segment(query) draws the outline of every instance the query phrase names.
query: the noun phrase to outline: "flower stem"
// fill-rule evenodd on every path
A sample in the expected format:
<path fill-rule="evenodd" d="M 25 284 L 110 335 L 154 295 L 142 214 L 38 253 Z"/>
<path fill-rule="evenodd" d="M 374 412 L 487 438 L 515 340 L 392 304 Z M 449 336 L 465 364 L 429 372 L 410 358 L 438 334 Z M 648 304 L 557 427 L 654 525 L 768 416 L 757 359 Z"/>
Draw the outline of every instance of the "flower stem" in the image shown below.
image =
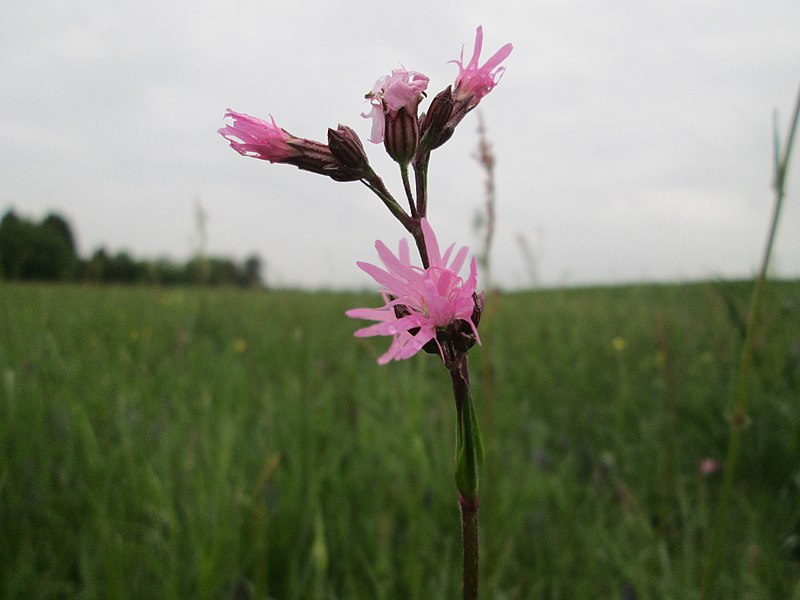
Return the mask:
<path fill-rule="evenodd" d="M 409 205 L 412 218 L 417 218 L 417 209 L 410 183 L 408 164 L 403 162 L 400 166 L 401 173 L 404 189 Z"/>
<path fill-rule="evenodd" d="M 775 150 L 775 178 L 774 182 L 775 202 L 770 227 L 759 273 L 756 280 L 748 316 L 745 339 L 743 343 L 736 379 L 731 417 L 731 430 L 724 471 L 712 535 L 708 551 L 702 585 L 702 599 L 710 598 L 717 578 L 720 558 L 729 517 L 728 512 L 732 494 L 735 469 L 738 459 L 742 435 L 747 419 L 748 382 L 754 354 L 755 336 L 764 296 L 771 255 L 785 194 L 785 182 L 792 148 L 800 112 L 800 91 L 799 91 L 789 132 L 783 151 L 781 152 L 776 124 L 774 132 Z"/>
<path fill-rule="evenodd" d="M 462 592 L 464 600 L 476 600 L 478 596 L 478 564 L 479 560 L 478 547 L 478 501 L 470 502 L 462 496 L 460 500 L 462 533 L 463 559 L 463 571 Z"/>
<path fill-rule="evenodd" d="M 464 600 L 476 600 L 478 592 L 478 529 L 479 483 L 480 471 L 483 465 L 483 448 L 477 414 L 470 392 L 467 354 L 457 352 L 450 344 L 446 352 L 445 361 L 451 374 L 457 414 L 456 483 L 460 496 L 461 519 L 462 523 L 463 595 Z"/>
<path fill-rule="evenodd" d="M 430 157 L 429 153 L 416 157 L 413 163 L 417 192 L 417 213 L 421 219 L 427 216 L 427 174 Z"/>

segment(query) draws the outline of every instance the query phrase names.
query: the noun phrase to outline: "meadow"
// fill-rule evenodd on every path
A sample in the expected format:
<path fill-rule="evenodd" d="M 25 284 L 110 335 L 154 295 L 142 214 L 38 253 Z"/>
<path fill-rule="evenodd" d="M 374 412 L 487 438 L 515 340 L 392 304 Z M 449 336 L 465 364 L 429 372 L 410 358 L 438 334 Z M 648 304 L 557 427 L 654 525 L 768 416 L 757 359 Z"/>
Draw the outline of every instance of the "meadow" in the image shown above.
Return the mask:
<path fill-rule="evenodd" d="M 440 599 L 460 596 L 459 518 L 453 476 L 454 412 L 448 372 L 429 354 L 379 368 L 376 362 L 389 340 L 351 336 L 360 323 L 344 317 L 346 308 L 378 304 L 377 294 L 3 284 L 0 294 L 0 599 Z M 727 449 L 731 392 L 752 286 L 748 281 L 506 292 L 492 297 L 481 328 L 483 345 L 470 352 L 473 382 L 487 453 L 481 496 L 481 597 L 496 600 L 605 598 L 629 600 L 697 598 L 721 476 L 718 469 Z M 718 598 L 800 598 L 800 282 L 769 282 L 757 340 L 749 408 L 716 593 Z"/>

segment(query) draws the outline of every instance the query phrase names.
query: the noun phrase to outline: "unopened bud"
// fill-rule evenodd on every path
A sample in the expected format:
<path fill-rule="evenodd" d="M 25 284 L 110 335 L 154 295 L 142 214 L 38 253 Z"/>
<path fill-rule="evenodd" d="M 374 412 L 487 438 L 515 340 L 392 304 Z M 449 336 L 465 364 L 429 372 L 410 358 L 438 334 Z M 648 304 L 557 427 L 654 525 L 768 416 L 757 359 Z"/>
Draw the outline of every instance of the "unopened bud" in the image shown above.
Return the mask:
<path fill-rule="evenodd" d="M 337 130 L 328 129 L 328 146 L 332 154 L 344 165 L 352 169 L 361 170 L 369 168 L 368 159 L 363 146 L 357 134 L 352 128 L 339 124 Z"/>
<path fill-rule="evenodd" d="M 471 109 L 466 102 L 455 99 L 453 102 L 448 120 L 446 124 L 442 126 L 437 138 L 430 149 L 434 149 L 442 145 L 452 137 L 455 129 Z"/>
<path fill-rule="evenodd" d="M 423 150 L 428 152 L 442 145 L 449 139 L 452 134 L 452 128 L 448 131 L 446 127 L 450 119 L 454 103 L 452 95 L 452 89 L 450 85 L 447 88 L 435 96 L 431 103 L 427 112 L 424 117 L 420 126 L 421 138 L 421 146 Z"/>
<path fill-rule="evenodd" d="M 384 143 L 385 149 L 392 159 L 401 164 L 407 165 L 413 158 L 416 153 L 419 140 L 419 124 L 416 114 L 408 111 L 405 106 L 395 111 L 385 111 L 385 120 Z"/>
<path fill-rule="evenodd" d="M 296 165 L 299 169 L 324 175 L 341 182 L 356 181 L 364 177 L 364 170 L 351 168 L 340 161 L 332 152 L 328 145 L 311 140 L 294 137 L 287 141 L 287 145 L 296 150 L 298 154 L 285 159 L 283 162 Z"/>
<path fill-rule="evenodd" d="M 473 301 L 474 305 L 473 312 L 471 318 L 473 323 L 476 328 L 479 326 L 481 318 L 485 303 L 485 292 L 479 293 L 473 293 Z"/>

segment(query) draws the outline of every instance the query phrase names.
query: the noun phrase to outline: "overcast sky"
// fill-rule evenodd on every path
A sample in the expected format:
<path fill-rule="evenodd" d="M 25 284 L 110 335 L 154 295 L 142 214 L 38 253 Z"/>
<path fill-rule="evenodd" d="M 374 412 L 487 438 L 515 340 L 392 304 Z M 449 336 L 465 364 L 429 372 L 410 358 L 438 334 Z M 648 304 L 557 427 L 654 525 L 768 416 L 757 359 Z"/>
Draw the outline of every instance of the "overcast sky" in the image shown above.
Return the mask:
<path fill-rule="evenodd" d="M 544 285 L 750 276 L 760 259 L 772 204 L 772 110 L 778 108 L 784 135 L 800 82 L 800 1 L 676 0 L 671 2 L 551 0 L 438 3 L 414 0 L 393 4 L 315 1 L 219 0 L 5 0 L 0 29 L 0 207 L 36 219 L 57 210 L 70 220 L 84 256 L 98 247 L 183 260 L 197 250 L 196 206 L 207 212 L 207 252 L 241 258 L 256 252 L 265 260 L 267 280 L 277 285 L 366 286 L 372 281 L 353 264 L 376 258 L 372 242 L 379 237 L 394 247 L 404 231 L 375 197 L 359 183 L 340 183 L 287 166 L 241 157 L 216 133 L 226 108 L 274 119 L 296 136 L 324 140 L 327 127 L 348 123 L 366 140 L 370 130 L 363 96 L 380 76 L 401 65 L 428 74 L 432 95 L 452 83 L 461 46 L 470 54 L 476 25 L 484 25 L 486 57 L 507 41 L 515 45 L 502 81 L 480 105 L 497 160 L 497 225 L 493 278 L 506 287 L 530 285 L 533 275 Z M 463 121 L 452 140 L 434 153 L 430 169 L 430 219 L 442 241 L 479 245 L 472 223 L 483 202 L 483 174 L 474 158 L 477 120 L 474 112 Z M 777 274 L 800 277 L 800 151 L 795 151 L 775 258 Z M 367 143 L 373 165 L 400 197 L 399 177 L 380 147 Z"/>

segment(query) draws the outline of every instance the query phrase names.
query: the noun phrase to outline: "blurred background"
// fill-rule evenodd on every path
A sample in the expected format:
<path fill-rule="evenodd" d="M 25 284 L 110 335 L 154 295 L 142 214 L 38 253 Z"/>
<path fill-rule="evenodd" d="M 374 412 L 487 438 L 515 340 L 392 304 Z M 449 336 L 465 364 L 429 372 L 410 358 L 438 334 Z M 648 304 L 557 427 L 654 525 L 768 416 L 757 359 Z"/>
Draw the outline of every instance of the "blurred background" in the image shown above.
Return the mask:
<path fill-rule="evenodd" d="M 349 124 L 365 139 L 375 169 L 400 196 L 400 177 L 381 149 L 369 144 L 364 95 L 378 78 L 400 65 L 429 75 L 431 95 L 453 82 L 462 45 L 469 57 L 477 24 L 485 27 L 484 59 L 507 41 L 515 44 L 504 78 L 480 107 L 497 162 L 497 223 L 492 272 L 495 283 L 505 288 L 751 276 L 757 267 L 772 203 L 772 114 L 778 108 L 784 133 L 800 77 L 800 4 L 791 0 L 646 3 L 635 2 L 535 1 L 461 2 L 457 10 L 414 0 L 383 11 L 368 3 L 225 1 L 84 0 L 73 2 L 8 0 L 0 27 L 0 211 L 38 220 L 54 210 L 69 220 L 80 256 L 87 257 L 100 247 L 141 257 L 186 260 L 199 250 L 240 260 L 259 256 L 268 285 L 343 288 L 371 284 L 353 262 L 374 259 L 373 240 L 380 237 L 393 245 L 403 232 L 375 196 L 358 183 L 341 184 L 288 167 L 239 157 L 217 133 L 226 107 L 276 121 L 296 136 L 324 140 L 327 127 Z M 452 140 L 434 154 L 430 172 L 430 219 L 442 240 L 480 244 L 474 221 L 482 206 L 484 174 L 476 160 L 477 117 L 464 119 Z M 790 173 L 787 203 L 774 256 L 775 274 L 793 278 L 800 270 L 800 206 L 797 201 L 800 174 Z"/>

